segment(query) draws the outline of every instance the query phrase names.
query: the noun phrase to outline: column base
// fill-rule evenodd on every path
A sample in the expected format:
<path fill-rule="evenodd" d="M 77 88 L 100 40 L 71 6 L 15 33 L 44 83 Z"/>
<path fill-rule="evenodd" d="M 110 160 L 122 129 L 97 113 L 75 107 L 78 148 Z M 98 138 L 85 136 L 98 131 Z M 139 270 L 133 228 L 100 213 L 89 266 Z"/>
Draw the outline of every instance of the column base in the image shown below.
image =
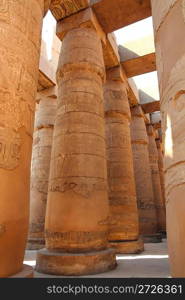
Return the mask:
<path fill-rule="evenodd" d="M 116 254 L 136 254 L 140 253 L 144 251 L 144 244 L 142 239 L 140 237 L 140 239 L 133 241 L 121 241 L 109 242 L 110 247 L 115 249 L 116 250 Z"/>
<path fill-rule="evenodd" d="M 32 238 L 28 240 L 26 248 L 28 250 L 39 250 L 44 248 L 45 246 L 45 240 L 41 238 L 42 239 L 36 238 Z"/>
<path fill-rule="evenodd" d="M 53 275 L 60 275 L 73 276 L 88 275 L 102 273 L 112 270 L 117 266 L 115 253 L 115 249 L 108 249 L 101 251 L 85 253 L 65 253 L 48 251 L 47 249 L 43 249 L 38 251 L 37 256 L 36 267 L 36 271 L 42 273 Z"/>
<path fill-rule="evenodd" d="M 143 235 L 143 239 L 144 243 L 161 243 L 162 241 L 162 235 L 159 233 L 151 235 Z"/>
<path fill-rule="evenodd" d="M 31 266 L 24 264 L 22 270 L 19 272 L 13 275 L 8 277 L 9 278 L 33 278 L 33 273 L 34 275 L 33 270 L 33 268 Z"/>

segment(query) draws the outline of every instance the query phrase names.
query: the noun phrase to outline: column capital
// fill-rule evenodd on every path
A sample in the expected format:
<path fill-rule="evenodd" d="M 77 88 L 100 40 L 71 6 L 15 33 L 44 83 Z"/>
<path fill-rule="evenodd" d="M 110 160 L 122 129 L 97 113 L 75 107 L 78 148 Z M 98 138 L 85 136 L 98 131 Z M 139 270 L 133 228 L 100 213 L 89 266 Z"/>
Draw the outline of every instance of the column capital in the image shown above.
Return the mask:
<path fill-rule="evenodd" d="M 144 118 L 144 113 L 143 112 L 140 104 L 137 105 L 132 107 L 131 108 L 131 113 L 132 117 L 135 117 Z"/>
<path fill-rule="evenodd" d="M 88 8 L 84 10 L 77 13 L 62 20 L 57 23 L 57 27 L 56 32 L 57 35 L 60 40 L 63 40 L 68 31 L 78 28 L 82 27 L 82 28 L 86 27 L 87 28 L 91 28 L 97 31 L 98 35 L 99 35 L 100 39 L 106 43 L 106 35 L 100 25 L 96 17 L 96 16 L 91 8 Z"/>
<path fill-rule="evenodd" d="M 127 89 L 128 89 L 128 85 L 126 73 L 125 72 L 121 65 L 114 67 L 106 70 L 106 72 L 107 80 L 120 81 L 126 84 Z"/>
<path fill-rule="evenodd" d="M 66 0 L 52 0 L 51 3 L 50 9 L 55 19 L 58 21 L 67 17 L 83 9 L 88 7 L 90 4 L 90 0 Z"/>

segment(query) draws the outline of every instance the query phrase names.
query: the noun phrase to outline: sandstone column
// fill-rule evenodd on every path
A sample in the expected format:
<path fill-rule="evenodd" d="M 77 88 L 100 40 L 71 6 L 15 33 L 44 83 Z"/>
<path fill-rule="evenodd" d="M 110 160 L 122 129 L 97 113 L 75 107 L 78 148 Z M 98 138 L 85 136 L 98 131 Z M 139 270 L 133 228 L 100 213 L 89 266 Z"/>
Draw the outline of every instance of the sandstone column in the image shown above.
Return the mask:
<path fill-rule="evenodd" d="M 45 215 L 47 198 L 50 163 L 51 153 L 53 133 L 54 124 L 56 112 L 56 108 L 57 102 L 56 96 L 52 94 L 52 89 L 48 89 L 43 92 L 44 93 L 40 92 L 38 96 L 38 108 L 35 115 L 35 128 L 33 138 L 32 158 L 31 169 L 30 199 L 30 217 L 29 234 L 27 246 L 27 249 L 34 250 L 44 248 L 45 242 L 44 233 Z"/>
<path fill-rule="evenodd" d="M 156 207 L 154 201 L 152 183 L 151 172 L 149 160 L 148 144 L 148 140 L 144 118 L 144 116 L 141 108 L 139 105 L 131 108 L 132 121 L 131 124 L 131 134 L 133 157 L 136 188 L 137 200 L 138 201 L 139 217 L 140 232 L 143 236 L 145 242 L 156 242 L 160 241 L 160 237 L 157 233 L 157 224 Z"/>
<path fill-rule="evenodd" d="M 142 242 L 139 238 L 139 229 L 138 214 L 134 176 L 132 150 L 131 146 L 130 125 L 131 116 L 127 93 L 127 87 L 123 71 L 122 71 L 121 67 L 118 67 L 107 70 L 107 80 L 104 86 L 104 100 L 106 127 L 106 140 L 107 154 L 108 172 L 109 194 L 109 202 L 111 214 L 109 232 L 109 239 L 111 246 L 115 248 L 118 253 L 137 253 L 142 251 L 144 247 Z"/>
<path fill-rule="evenodd" d="M 185 241 L 184 237 L 185 233 L 185 169 L 185 141 L 184 136 L 185 120 L 184 116 L 185 112 L 185 43 L 184 35 L 185 25 L 185 0 L 160 1 L 152 0 L 152 10 L 154 26 L 158 75 L 160 91 L 163 138 L 164 150 L 164 161 L 165 183 L 166 205 L 168 247 L 169 251 L 172 277 L 185 277 Z"/>
<path fill-rule="evenodd" d="M 1 68 L 0 77 L 0 174 L 0 189 L 1 193 L 0 202 L 0 277 L 16 276 L 19 277 L 27 277 L 32 276 L 32 269 L 23 265 L 24 252 L 26 244 L 29 218 L 29 180 L 32 143 L 33 120 L 35 105 L 35 99 L 37 87 L 40 44 L 40 36 L 44 11 L 44 1 L 31 0 L 27 1 L 21 0 L 17 1 L 5 0 L 0 0 L 0 64 Z"/>
<path fill-rule="evenodd" d="M 160 180 L 162 196 L 162 198 L 164 206 L 165 208 L 165 190 L 164 173 L 164 168 L 163 157 L 161 143 L 160 138 L 157 137 L 156 140 L 156 144 L 158 152 L 158 164 Z"/>
<path fill-rule="evenodd" d="M 156 205 L 157 219 L 157 231 L 160 232 L 165 232 L 166 228 L 165 212 L 161 189 L 160 179 L 158 163 L 158 152 L 155 140 L 155 133 L 152 125 L 148 123 L 147 127 L 147 131 L 149 143 L 148 145 L 149 155 L 149 160 L 151 169 L 152 181 L 154 199 L 155 207 Z"/>
<path fill-rule="evenodd" d="M 63 41 L 57 74 L 58 84 L 58 103 L 56 120 L 55 124 L 52 150 L 46 220 L 46 249 L 38 251 L 36 270 L 43 273 L 53 274 L 74 275 L 90 274 L 107 271 L 116 267 L 115 250 L 107 248 L 108 240 L 108 220 L 109 210 L 107 190 L 107 174 L 103 101 L 103 89 L 102 84 L 105 74 L 101 42 L 97 29 L 97 21 L 91 10 L 87 9 L 62 21 L 58 25 L 58 32 Z"/>

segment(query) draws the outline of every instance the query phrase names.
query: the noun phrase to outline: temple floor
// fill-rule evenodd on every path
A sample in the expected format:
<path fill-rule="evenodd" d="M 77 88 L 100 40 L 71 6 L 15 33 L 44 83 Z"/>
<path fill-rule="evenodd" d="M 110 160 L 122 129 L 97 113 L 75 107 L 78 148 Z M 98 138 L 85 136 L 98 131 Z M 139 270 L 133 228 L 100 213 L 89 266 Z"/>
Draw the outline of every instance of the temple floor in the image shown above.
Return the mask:
<path fill-rule="evenodd" d="M 139 278 L 145 277 L 156 278 L 170 278 L 170 273 L 168 259 L 168 253 L 166 239 L 163 239 L 162 243 L 145 244 L 145 251 L 140 254 L 134 255 L 117 255 L 117 259 L 118 265 L 116 269 L 112 271 L 105 273 L 95 275 L 87 276 L 82 276 L 80 277 L 103 278 L 134 278 L 132 277 Z M 30 265 L 34 267 L 36 262 L 36 251 L 30 251 L 26 250 L 24 263 Z M 43 274 L 35 272 L 35 277 L 40 278 L 47 278 L 64 277 L 62 276 L 55 276 Z"/>

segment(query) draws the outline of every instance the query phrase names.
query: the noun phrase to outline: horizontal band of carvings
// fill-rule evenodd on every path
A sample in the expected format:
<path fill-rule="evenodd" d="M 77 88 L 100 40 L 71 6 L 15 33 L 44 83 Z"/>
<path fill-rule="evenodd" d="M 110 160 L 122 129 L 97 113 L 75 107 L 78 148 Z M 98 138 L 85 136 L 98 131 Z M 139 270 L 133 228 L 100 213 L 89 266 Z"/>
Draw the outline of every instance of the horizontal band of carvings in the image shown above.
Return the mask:
<path fill-rule="evenodd" d="M 148 145 L 148 141 L 142 140 L 132 140 L 131 143 L 134 144 L 139 144 Z"/>
<path fill-rule="evenodd" d="M 35 132 L 42 129 L 53 129 L 54 127 L 54 125 L 53 124 L 49 124 L 47 125 L 42 125 L 38 126 L 35 128 L 34 129 Z"/>
<path fill-rule="evenodd" d="M 106 111 L 105 114 L 105 118 L 118 118 L 122 117 L 120 118 L 125 118 L 129 120 L 130 122 L 131 118 L 129 113 L 125 113 L 120 111 L 116 111 L 108 110 L 110 111 Z"/>
<path fill-rule="evenodd" d="M 97 239 L 106 239 L 108 235 L 107 231 L 88 232 L 82 231 L 78 231 L 60 232 L 53 232 L 46 229 L 45 234 L 46 239 L 60 240 L 61 241 L 72 243 L 79 243 L 77 242 L 83 243 L 83 242 L 85 243 L 93 241 Z"/>

